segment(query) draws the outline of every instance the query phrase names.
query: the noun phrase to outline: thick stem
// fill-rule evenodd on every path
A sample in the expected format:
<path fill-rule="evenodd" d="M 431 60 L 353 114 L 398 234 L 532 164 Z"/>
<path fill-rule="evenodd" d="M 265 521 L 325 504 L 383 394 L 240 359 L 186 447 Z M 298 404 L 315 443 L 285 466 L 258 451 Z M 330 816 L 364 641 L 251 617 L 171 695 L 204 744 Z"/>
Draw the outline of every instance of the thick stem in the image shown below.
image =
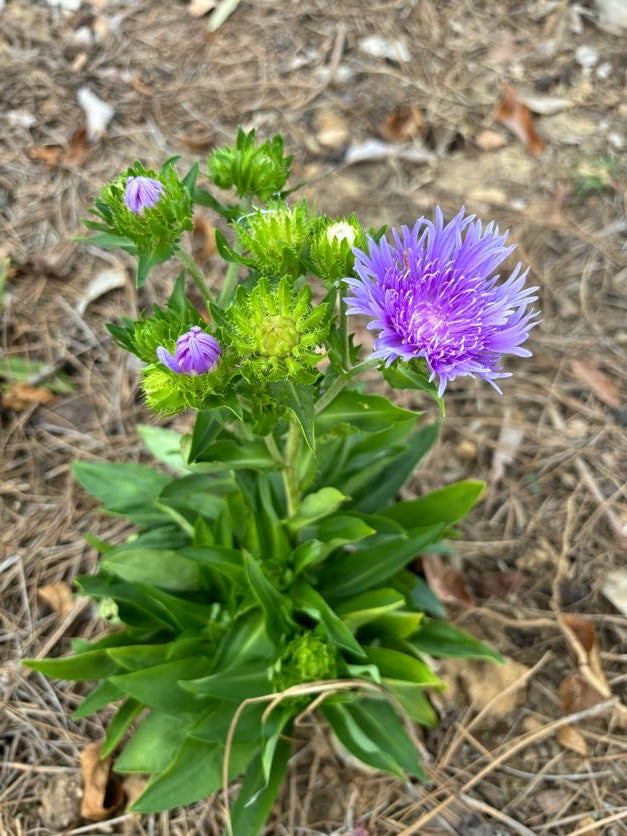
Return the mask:
<path fill-rule="evenodd" d="M 182 265 L 191 276 L 195 284 L 206 302 L 211 299 L 211 294 L 205 280 L 204 276 L 195 263 L 193 259 L 183 248 L 177 250 L 177 256 Z"/>
<path fill-rule="evenodd" d="M 286 495 L 288 518 L 293 517 L 298 507 L 300 496 L 297 471 L 297 459 L 300 448 L 301 438 L 301 430 L 296 421 L 290 420 L 286 443 L 284 461 L 283 478 Z"/>

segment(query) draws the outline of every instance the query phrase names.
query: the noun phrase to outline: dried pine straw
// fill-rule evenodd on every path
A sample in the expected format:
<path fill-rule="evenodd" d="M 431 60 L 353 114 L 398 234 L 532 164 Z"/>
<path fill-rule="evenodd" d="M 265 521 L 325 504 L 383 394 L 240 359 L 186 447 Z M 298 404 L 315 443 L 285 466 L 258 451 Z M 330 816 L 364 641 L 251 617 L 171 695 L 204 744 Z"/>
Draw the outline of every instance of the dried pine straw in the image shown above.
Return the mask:
<path fill-rule="evenodd" d="M 89 201 L 100 184 L 138 157 L 151 166 L 176 153 L 187 163 L 230 138 L 239 122 L 265 135 L 281 130 L 298 161 L 295 180 L 309 180 L 305 195 L 330 214 L 356 211 L 370 224 L 410 222 L 438 202 L 449 215 L 461 204 L 509 228 L 541 289 L 542 325 L 532 334 L 533 359 L 507 364 L 515 373 L 501 399 L 485 385 L 452 385 L 443 439 L 411 489 L 419 492 L 460 478 L 498 477 L 463 527 L 460 567 L 477 604 L 450 616 L 529 668 L 525 701 L 503 720 L 438 697 L 441 727 L 420 737 L 432 783 L 422 787 L 359 771 L 334 749 L 324 728 L 311 715 L 303 720 L 287 780 L 267 830 L 268 834 L 367 833 L 539 834 L 627 834 L 627 746 L 615 702 L 624 694 L 627 622 L 600 594 L 604 575 L 625 564 L 627 413 L 625 163 L 610 163 L 624 135 L 623 46 L 620 39 L 599 29 L 592 6 L 500 0 L 457 2 L 266 0 L 246 1 L 213 36 L 178 2 L 146 3 L 92 0 L 70 15 L 46 2 L 8 1 L 1 13 L 0 208 L 4 224 L 0 256 L 10 255 L 12 270 L 0 322 L 0 357 L 25 358 L 69 374 L 74 389 L 51 404 L 0 410 L 0 753 L 0 832 L 12 836 L 33 833 L 221 834 L 226 796 L 167 814 L 138 817 L 123 812 L 106 824 L 80 822 L 79 753 L 88 742 L 102 737 L 105 718 L 69 719 L 84 692 L 81 685 L 51 681 L 18 667 L 19 657 L 67 653 L 70 637 L 98 635 L 101 626 L 91 606 L 81 601 L 60 621 L 37 597 L 39 587 L 95 570 L 97 556 L 83 541 L 85 531 L 119 542 L 127 532 L 124 523 L 98 515 L 93 503 L 74 483 L 68 466 L 76 458 L 137 461 L 143 454 L 134 426 L 148 417 L 137 394 L 137 369 L 108 338 L 103 322 L 137 308 L 132 282 L 90 303 L 82 316 L 76 312 L 92 276 L 106 268 L 128 269 L 127 261 L 76 242 Z M 554 733 L 577 719 L 563 716 L 558 693 L 560 683 L 577 668 L 577 650 L 558 613 L 577 613 L 592 620 L 610 699 L 578 712 L 587 758 L 559 746 Z M 426 164 L 411 164 L 394 155 L 387 161 L 344 167 L 342 147 L 319 143 L 316 131 L 332 117 L 354 144 L 378 135 L 388 113 L 401 104 L 419 109 L 425 125 Z M 504 80 L 523 94 L 569 99 L 571 109 L 535 120 L 547 150 L 533 159 L 492 120 Z M 84 118 L 75 95 L 85 85 L 116 109 L 105 140 L 90 147 L 80 133 Z M 359 49 L 359 39 L 375 34 L 390 40 L 404 39 L 412 60 L 400 63 L 372 57 Z M 164 267 L 139 299 L 144 306 L 165 296 L 173 275 Z M 484 129 L 503 135 L 504 147 L 481 153 L 472 141 Z M 600 65 L 584 72 L 574 56 L 581 45 L 598 49 Z M 221 266 L 211 258 L 205 266 L 210 282 L 217 282 Z M 29 384 L 45 387 L 50 379 L 36 372 Z"/>

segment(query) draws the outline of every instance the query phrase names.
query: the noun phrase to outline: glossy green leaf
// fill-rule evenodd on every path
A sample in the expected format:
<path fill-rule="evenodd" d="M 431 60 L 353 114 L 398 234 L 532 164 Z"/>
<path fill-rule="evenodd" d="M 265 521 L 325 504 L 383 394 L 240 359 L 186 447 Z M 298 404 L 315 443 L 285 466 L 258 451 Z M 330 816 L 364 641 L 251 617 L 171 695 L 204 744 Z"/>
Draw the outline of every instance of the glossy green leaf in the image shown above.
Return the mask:
<path fill-rule="evenodd" d="M 401 593 L 393 589 L 384 587 L 365 592 L 342 601 L 337 606 L 337 612 L 347 626 L 353 631 L 385 614 L 401 608 L 405 605 L 405 599 Z"/>
<path fill-rule="evenodd" d="M 238 617 L 225 635 L 217 651 L 215 662 L 215 670 L 221 670 L 233 665 L 235 659 L 239 665 L 258 660 L 269 660 L 273 655 L 275 647 L 269 636 L 267 631 L 263 612 L 255 608 Z"/>
<path fill-rule="evenodd" d="M 209 545 L 201 547 L 188 547 L 180 550 L 179 554 L 183 557 L 214 569 L 234 581 L 242 581 L 244 576 L 244 562 L 240 551 L 219 545 Z"/>
<path fill-rule="evenodd" d="M 174 713 L 189 711 L 202 707 L 202 700 L 180 686 L 180 681 L 196 678 L 210 667 L 210 660 L 200 657 L 172 661 L 141 670 L 112 677 L 113 683 L 124 693 L 149 706 Z"/>
<path fill-rule="evenodd" d="M 415 419 L 414 413 L 396 406 L 383 396 L 364 394 L 350 390 L 343 390 L 316 418 L 316 428 L 320 434 L 335 430 L 339 424 L 347 423 L 367 432 L 374 432 L 386 429 L 392 423 Z"/>
<path fill-rule="evenodd" d="M 390 637 L 394 639 L 405 639 L 414 635 L 419 628 L 423 619 L 423 614 L 419 612 L 410 612 L 401 610 L 397 610 L 383 615 L 379 617 L 369 625 L 367 635 L 386 637 Z"/>
<path fill-rule="evenodd" d="M 425 780 L 426 776 L 421 766 L 419 754 L 396 711 L 387 700 L 363 697 L 347 704 L 346 709 L 356 723 L 374 743 L 378 745 L 381 750 L 387 752 L 406 773 Z"/>
<path fill-rule="evenodd" d="M 339 740 L 352 754 L 367 765 L 384 771 L 400 777 L 404 777 L 402 768 L 390 753 L 380 747 L 359 724 L 347 706 L 339 703 L 334 704 L 328 701 L 322 704 L 321 711 Z"/>
<path fill-rule="evenodd" d="M 133 583 L 150 583 L 167 590 L 177 591 L 188 590 L 196 590 L 200 588 L 200 577 L 198 563 L 181 556 L 179 552 L 168 549 L 149 549 L 139 548 L 110 553 L 101 562 L 102 568 L 123 580 Z"/>
<path fill-rule="evenodd" d="M 74 463 L 73 472 L 83 488 L 100 500 L 107 510 L 117 513 L 124 514 L 143 511 L 152 504 L 163 488 L 171 481 L 170 477 L 147 466 L 131 463 L 116 464 L 112 463 L 79 461 Z"/>
<path fill-rule="evenodd" d="M 207 462 L 220 463 L 232 469 L 248 468 L 253 469 L 275 469 L 279 466 L 274 460 L 263 442 L 250 441 L 245 444 L 240 445 L 233 441 L 227 440 L 211 443 L 198 457 L 197 462 Z"/>
<path fill-rule="evenodd" d="M 297 420 L 307 444 L 311 450 L 315 451 L 314 410 L 314 396 L 313 385 L 309 384 L 296 383 L 289 380 L 276 383 L 270 383 L 269 389 L 275 399 L 280 403 L 288 407 L 293 413 Z"/>
<path fill-rule="evenodd" d="M 80 719 L 96 712 L 107 706 L 109 704 L 118 700 L 122 695 L 118 688 L 106 678 L 91 691 L 71 716 L 75 719 Z"/>
<path fill-rule="evenodd" d="M 274 804 L 285 774 L 291 751 L 291 742 L 283 738 L 279 738 L 276 745 L 268 780 L 265 779 L 261 755 L 257 754 L 251 762 L 245 774 L 240 792 L 231 810 L 231 818 L 233 833 L 249 836 L 257 836 L 261 829 Z"/>
<path fill-rule="evenodd" d="M 126 699 L 118 710 L 109 724 L 104 741 L 101 748 L 100 757 L 105 758 L 114 751 L 121 741 L 130 726 L 144 708 L 143 704 L 133 699 Z"/>
<path fill-rule="evenodd" d="M 246 575 L 251 591 L 263 610 L 267 632 L 270 637 L 275 643 L 279 643 L 287 628 L 292 623 L 290 615 L 291 609 L 291 600 L 279 592 L 266 576 L 260 562 L 244 551 Z"/>
<path fill-rule="evenodd" d="M 364 651 L 347 626 L 331 608 L 320 594 L 309 585 L 300 583 L 293 591 L 292 596 L 296 610 L 303 612 L 322 623 L 330 641 L 345 650 L 360 658 L 364 658 Z"/>
<path fill-rule="evenodd" d="M 177 473 L 182 474 L 188 472 L 182 458 L 181 449 L 181 434 L 170 429 L 144 424 L 137 424 L 137 431 L 146 447 L 153 457 Z"/>
<path fill-rule="evenodd" d="M 245 665 L 224 669 L 216 673 L 203 677 L 188 680 L 180 684 L 184 689 L 197 694 L 201 694 L 234 701 L 238 703 L 249 697 L 261 696 L 272 692 L 268 674 L 268 664 L 256 662 Z"/>
<path fill-rule="evenodd" d="M 411 642 L 416 648 L 436 657 L 462 657 L 484 659 L 500 662 L 504 661 L 502 656 L 490 646 L 471 635 L 445 622 L 429 618 L 425 618 L 420 630 L 412 637 Z"/>
<path fill-rule="evenodd" d="M 399 700 L 410 719 L 419 724 L 429 727 L 436 727 L 438 723 L 438 718 L 424 690 L 424 686 L 401 680 L 387 678 L 383 680 L 384 686 Z"/>
<path fill-rule="evenodd" d="M 458 482 L 415 499 L 398 503 L 379 512 L 406 527 L 433 525 L 439 523 L 450 525 L 463 518 L 478 500 L 485 487 L 485 483 L 477 480 L 468 480 Z"/>
<path fill-rule="evenodd" d="M 378 538 L 378 542 L 371 546 L 365 546 L 335 559 L 332 565 L 326 568 L 321 579 L 322 586 L 332 597 L 344 597 L 357 594 L 385 581 L 401 569 L 411 560 L 420 554 L 423 549 L 437 541 L 443 530 L 443 525 L 434 525 L 423 528 L 416 528 L 401 536 L 390 535 Z"/>
<path fill-rule="evenodd" d="M 73 681 L 102 679 L 118 671 L 118 666 L 103 649 L 81 653 L 76 655 L 49 659 L 27 659 L 22 662 L 25 666 L 52 678 Z"/>
<path fill-rule="evenodd" d="M 341 492 L 335 488 L 331 487 L 325 487 L 313 493 L 306 495 L 301 502 L 296 513 L 289 521 L 291 528 L 297 530 L 322 518 L 327 517 L 334 513 L 348 498 Z"/>
<path fill-rule="evenodd" d="M 389 366 L 383 368 L 383 376 L 390 386 L 397 389 L 408 389 L 422 391 L 426 393 L 436 401 L 440 410 L 441 416 L 445 417 L 445 406 L 443 398 L 438 395 L 437 388 L 435 381 L 430 382 L 428 370 L 419 368 L 417 360 L 410 363 L 404 362 L 400 360 Z"/>
<path fill-rule="evenodd" d="M 216 416 L 215 411 L 202 411 L 197 414 L 196 419 L 192 433 L 188 456 L 189 463 L 195 462 L 211 443 L 214 442 L 222 430 L 222 423 Z"/>
<path fill-rule="evenodd" d="M 114 766 L 116 772 L 125 773 L 156 773 L 164 770 L 173 759 L 193 722 L 188 715 L 175 715 L 162 711 L 154 710 L 141 723 L 116 759 Z"/>
<path fill-rule="evenodd" d="M 369 661 L 377 665 L 383 678 L 405 681 L 425 687 L 434 687 L 443 689 L 445 684 L 425 663 L 405 653 L 385 647 L 368 646 L 364 648 Z"/>

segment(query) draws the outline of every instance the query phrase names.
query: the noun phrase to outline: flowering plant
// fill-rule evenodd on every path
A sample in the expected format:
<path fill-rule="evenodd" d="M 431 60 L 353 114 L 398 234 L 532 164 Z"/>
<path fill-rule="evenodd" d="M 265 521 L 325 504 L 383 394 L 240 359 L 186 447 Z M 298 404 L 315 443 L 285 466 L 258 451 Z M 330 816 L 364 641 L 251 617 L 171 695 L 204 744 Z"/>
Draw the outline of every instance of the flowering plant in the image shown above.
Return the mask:
<path fill-rule="evenodd" d="M 138 255 L 137 284 L 144 284 L 153 266 L 173 257 L 184 267 L 165 306 L 109 326 L 116 343 L 142 360 L 142 387 L 148 406 L 163 416 L 196 409 L 193 431 L 180 437 L 171 430 L 143 427 L 143 436 L 158 465 L 77 462 L 75 476 L 111 512 L 138 527 L 122 546 L 92 541 L 102 554 L 98 575 L 78 578 L 80 591 L 100 603 L 100 614 L 114 626 L 95 642 L 75 641 L 74 656 L 27 662 L 30 667 L 56 678 L 97 683 L 74 714 L 79 718 L 115 704 L 101 755 L 118 751 L 115 770 L 152 776 L 132 810 L 154 812 L 203 799 L 243 772 L 239 794 L 227 817 L 227 830 L 240 836 L 257 833 L 269 813 L 287 767 L 292 733 L 300 715 L 317 708 L 343 746 L 364 763 L 399 776 L 424 777 L 411 725 L 436 723 L 427 690 L 443 688 L 432 659 L 451 655 L 500 659 L 491 647 L 446 623 L 444 611 L 421 575 L 416 557 L 439 548 L 480 496 L 484 483 L 465 480 L 413 499 L 398 501 L 398 493 L 437 438 L 439 423 L 365 390 L 360 376 L 377 368 L 393 389 L 414 389 L 435 400 L 444 415 L 443 396 L 449 382 L 463 375 L 483 378 L 496 387 L 503 354 L 528 355 L 522 345 L 538 319 L 529 306 L 535 297 L 519 267 L 501 284 L 494 272 L 512 249 L 493 224 L 485 226 L 462 211 L 446 225 L 440 212 L 398 232 L 365 230 L 354 216 L 334 219 L 313 212 L 304 201 L 289 204 L 284 191 L 290 167 L 280 138 L 258 145 L 253 135 L 240 132 L 235 146 L 214 151 L 207 170 L 213 185 L 235 192 L 234 203 L 225 203 L 197 184 L 198 164 L 180 181 L 171 159 L 156 173 L 137 163 L 101 191 L 94 207 L 96 242 Z M 212 207 L 231 227 L 231 240 L 216 230 L 218 250 L 229 265 L 221 288 L 215 294 L 180 242 L 196 204 Z M 369 357 L 349 332 L 349 316 L 365 314 L 377 336 Z M 186 295 L 186 275 L 195 282 L 205 302 L 198 310 Z"/>

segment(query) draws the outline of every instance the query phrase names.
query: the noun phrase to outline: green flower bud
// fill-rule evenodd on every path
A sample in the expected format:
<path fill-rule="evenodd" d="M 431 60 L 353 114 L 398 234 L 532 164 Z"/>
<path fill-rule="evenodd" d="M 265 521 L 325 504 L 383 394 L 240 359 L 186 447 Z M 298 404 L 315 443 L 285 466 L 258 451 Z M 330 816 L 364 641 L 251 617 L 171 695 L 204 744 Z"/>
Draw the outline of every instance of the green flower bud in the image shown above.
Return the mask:
<path fill-rule="evenodd" d="M 324 339 L 328 329 L 326 305 L 310 306 L 311 288 L 306 284 L 298 293 L 294 289 L 292 281 L 287 277 L 283 277 L 274 288 L 268 278 L 261 278 L 253 290 L 248 292 L 242 287 L 238 288 L 235 300 L 225 313 L 229 328 L 222 341 L 228 341 L 242 375 L 248 382 L 264 383 L 281 381 L 288 378 L 301 382 L 313 382 L 318 375 L 315 368 L 322 358 L 316 349 Z"/>
<path fill-rule="evenodd" d="M 337 652 L 335 647 L 314 633 L 307 633 L 296 637 L 289 642 L 275 664 L 273 679 L 274 687 L 280 691 L 302 683 L 330 679 L 337 677 Z"/>
<path fill-rule="evenodd" d="M 157 172 L 146 169 L 139 161 L 102 189 L 91 212 L 98 218 L 98 222 L 86 221 L 88 227 L 132 242 L 138 255 L 150 258 L 152 264 L 162 263 L 172 255 L 182 233 L 193 228 L 192 219 L 192 197 L 189 190 L 179 179 L 170 161 Z M 139 183 L 147 192 L 136 190 Z"/>
<path fill-rule="evenodd" d="M 179 374 L 160 363 L 154 363 L 145 367 L 142 371 L 142 386 L 148 407 L 158 413 L 165 415 L 172 415 L 188 409 L 202 410 L 207 408 L 209 403 L 212 407 L 216 405 L 216 396 L 221 396 L 225 393 L 231 374 L 224 354 L 216 370 L 206 374 L 198 375 Z"/>
<path fill-rule="evenodd" d="M 323 218 L 318 221 L 312 235 L 309 257 L 314 272 L 326 281 L 331 282 L 352 275 L 354 270 L 354 259 L 353 248 L 363 248 L 367 243 L 367 238 L 354 214 L 348 218 L 332 220 L 328 218 Z"/>
<path fill-rule="evenodd" d="M 227 189 L 235 188 L 239 197 L 255 196 L 264 201 L 281 192 L 288 178 L 292 157 L 285 157 L 283 151 L 283 138 L 278 135 L 258 146 L 255 145 L 255 130 L 246 134 L 239 128 L 235 146 L 226 146 L 213 152 L 209 159 L 209 177 L 219 188 Z"/>
<path fill-rule="evenodd" d="M 312 225 L 306 201 L 302 201 L 291 208 L 281 200 L 272 204 L 265 210 L 259 210 L 245 217 L 246 224 L 237 224 L 236 231 L 242 248 L 246 253 L 250 263 L 260 274 L 274 276 L 291 275 L 297 277 L 305 272 L 301 259 Z"/>

